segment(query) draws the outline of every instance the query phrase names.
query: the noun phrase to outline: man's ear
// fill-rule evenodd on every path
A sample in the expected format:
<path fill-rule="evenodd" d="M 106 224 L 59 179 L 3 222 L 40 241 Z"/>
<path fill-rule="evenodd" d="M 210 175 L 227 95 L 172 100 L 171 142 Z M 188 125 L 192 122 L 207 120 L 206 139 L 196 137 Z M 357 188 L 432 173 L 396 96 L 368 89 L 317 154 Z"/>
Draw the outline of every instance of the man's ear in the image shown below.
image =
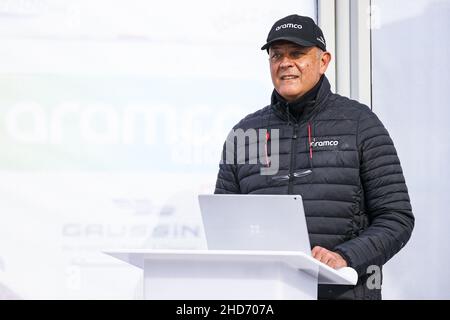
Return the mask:
<path fill-rule="evenodd" d="M 324 74 L 327 69 L 329 64 L 331 60 L 331 53 L 330 53 L 327 51 L 326 51 L 321 54 L 320 63 L 320 73 L 321 75 Z"/>

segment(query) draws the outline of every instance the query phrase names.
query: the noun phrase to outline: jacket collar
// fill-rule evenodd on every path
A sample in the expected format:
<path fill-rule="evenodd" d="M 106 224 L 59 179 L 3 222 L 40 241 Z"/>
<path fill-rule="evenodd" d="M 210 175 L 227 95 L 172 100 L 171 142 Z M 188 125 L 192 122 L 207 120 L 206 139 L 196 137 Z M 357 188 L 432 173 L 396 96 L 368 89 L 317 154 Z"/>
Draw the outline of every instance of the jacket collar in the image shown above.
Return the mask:
<path fill-rule="evenodd" d="M 320 85 L 316 96 L 311 97 L 304 99 L 300 98 L 298 101 L 291 103 L 284 101 L 275 90 L 272 94 L 271 101 L 271 107 L 275 112 L 281 119 L 286 120 L 290 122 L 297 122 L 310 117 L 317 108 L 328 96 L 331 92 L 330 88 L 330 84 L 328 80 L 324 74 L 321 80 L 319 80 Z M 303 109 L 300 115 L 300 119 L 296 119 L 294 115 L 290 112 L 291 108 L 298 108 L 300 107 Z M 309 95 L 310 92 L 307 92 L 304 97 Z"/>

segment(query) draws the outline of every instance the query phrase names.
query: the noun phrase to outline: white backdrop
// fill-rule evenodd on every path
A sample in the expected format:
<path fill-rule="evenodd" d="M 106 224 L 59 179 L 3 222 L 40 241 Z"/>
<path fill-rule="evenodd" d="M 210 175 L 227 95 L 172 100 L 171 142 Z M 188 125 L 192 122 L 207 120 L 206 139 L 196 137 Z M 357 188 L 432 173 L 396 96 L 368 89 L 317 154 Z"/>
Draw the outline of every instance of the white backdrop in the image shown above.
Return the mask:
<path fill-rule="evenodd" d="M 450 188 L 450 171 L 448 165 L 450 157 L 450 131 L 448 123 L 450 119 L 450 61 L 450 39 L 448 35 L 450 28 L 450 0 L 394 0 L 372 0 L 375 28 L 372 34 L 373 74 L 373 109 L 380 117 L 392 135 L 402 164 L 416 219 L 416 224 L 410 243 L 386 265 L 383 289 L 384 297 L 394 299 L 450 299 L 450 273 L 448 266 L 450 259 L 450 216 L 448 212 L 448 195 Z"/>
<path fill-rule="evenodd" d="M 204 241 L 196 198 L 197 193 L 213 193 L 222 144 L 231 126 L 245 115 L 268 104 L 272 88 L 266 52 L 260 51 L 273 21 L 295 12 L 315 17 L 316 8 L 313 0 L 275 2 L 271 1 L 194 1 L 98 0 L 94 1 L 22 0 L 0 0 L 0 217 L 0 298 L 57 299 L 124 299 L 141 297 L 140 271 L 101 253 L 108 249 L 138 247 L 161 248 L 202 248 Z"/>

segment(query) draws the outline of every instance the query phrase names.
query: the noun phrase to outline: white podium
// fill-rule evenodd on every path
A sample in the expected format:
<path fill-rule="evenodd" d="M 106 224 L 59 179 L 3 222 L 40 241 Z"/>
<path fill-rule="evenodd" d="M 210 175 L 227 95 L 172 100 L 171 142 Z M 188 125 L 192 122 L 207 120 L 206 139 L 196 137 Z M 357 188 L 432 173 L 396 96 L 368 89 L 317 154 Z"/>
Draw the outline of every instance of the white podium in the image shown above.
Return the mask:
<path fill-rule="evenodd" d="M 256 251 L 200 250 L 162 250 L 137 249 L 129 250 L 105 251 L 105 253 L 144 270 L 144 299 L 169 300 L 260 300 L 317 299 L 317 284 L 355 285 L 357 281 L 357 272 L 351 268 L 333 269 L 311 257 L 301 252 L 281 251 Z"/>

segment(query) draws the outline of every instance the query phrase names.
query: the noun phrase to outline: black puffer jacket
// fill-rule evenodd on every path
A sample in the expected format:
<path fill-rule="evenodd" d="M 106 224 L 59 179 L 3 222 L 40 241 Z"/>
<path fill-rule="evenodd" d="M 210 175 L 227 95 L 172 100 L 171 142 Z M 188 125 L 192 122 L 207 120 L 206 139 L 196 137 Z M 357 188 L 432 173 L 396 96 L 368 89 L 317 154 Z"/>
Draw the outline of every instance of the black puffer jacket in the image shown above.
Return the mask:
<path fill-rule="evenodd" d="M 220 166 L 215 193 L 256 194 L 300 194 L 303 199 L 311 246 L 321 246 L 340 253 L 360 276 L 357 287 L 337 286 L 319 286 L 319 298 L 366 299 L 381 299 L 381 290 L 369 289 L 366 283 L 368 277 L 367 268 L 372 265 L 381 266 L 397 253 L 409 240 L 414 224 L 414 219 L 400 163 L 392 141 L 383 125 L 374 113 L 366 106 L 331 92 L 328 80 L 324 78 L 315 101 L 306 106 L 298 122 L 288 111 L 289 104 L 279 102 L 272 97 L 272 104 L 246 117 L 237 124 L 233 129 L 279 129 L 279 172 L 274 176 L 260 174 L 263 159 L 256 164 L 227 164 L 226 160 Z M 313 172 L 305 175 L 299 173 L 309 170 Z M 224 161 L 229 156 L 224 148 Z"/>

